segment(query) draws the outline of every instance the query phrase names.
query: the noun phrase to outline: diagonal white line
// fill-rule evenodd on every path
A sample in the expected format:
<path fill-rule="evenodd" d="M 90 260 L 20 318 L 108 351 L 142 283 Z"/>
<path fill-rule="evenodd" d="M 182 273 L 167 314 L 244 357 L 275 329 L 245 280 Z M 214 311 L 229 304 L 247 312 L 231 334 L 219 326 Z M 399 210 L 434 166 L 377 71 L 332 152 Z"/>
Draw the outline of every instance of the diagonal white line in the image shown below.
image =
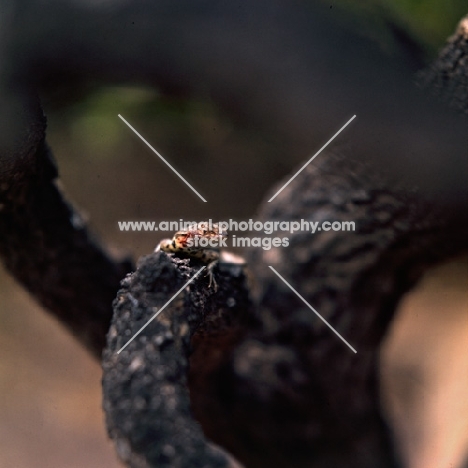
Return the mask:
<path fill-rule="evenodd" d="M 118 113 L 118 117 L 138 136 L 157 156 L 187 185 L 197 195 L 198 195 L 203 202 L 207 202 L 207 200 L 203 198 L 200 194 L 181 174 L 161 155 L 157 150 L 153 148 L 149 142 L 132 126 Z"/>
<path fill-rule="evenodd" d="M 147 323 L 138 330 L 134 335 L 117 353 L 118 354 L 134 340 L 158 315 L 176 298 L 178 294 L 182 291 L 200 274 L 202 270 L 206 268 L 204 265 L 191 279 L 174 294 L 172 298 L 168 301 L 149 319 Z"/>
<path fill-rule="evenodd" d="M 314 156 L 307 161 L 286 183 L 282 186 L 268 202 L 270 202 L 294 180 L 307 166 L 338 136 L 356 117 L 355 114 L 339 131 L 335 133 L 331 139 L 320 148 L 318 152 L 314 154 Z"/>
<path fill-rule="evenodd" d="M 357 351 L 333 328 L 315 309 L 296 291 L 278 272 L 271 266 L 268 267 L 289 287 L 307 306 L 326 324 L 354 353 L 357 353 Z"/>

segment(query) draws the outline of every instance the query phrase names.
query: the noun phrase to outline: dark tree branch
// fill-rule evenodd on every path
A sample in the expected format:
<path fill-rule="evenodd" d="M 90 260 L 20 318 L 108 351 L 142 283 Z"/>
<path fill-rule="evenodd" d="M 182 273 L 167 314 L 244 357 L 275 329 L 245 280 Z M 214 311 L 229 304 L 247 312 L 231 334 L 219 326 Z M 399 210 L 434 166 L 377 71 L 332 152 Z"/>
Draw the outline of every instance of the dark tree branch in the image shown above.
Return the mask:
<path fill-rule="evenodd" d="M 402 295 L 410 289 L 428 267 L 457 253 L 466 245 L 464 239 L 448 242 L 447 226 L 440 214 L 404 191 L 389 187 L 362 167 L 346 158 L 327 153 L 296 179 L 294 189 L 283 192 L 274 202 L 263 204 L 260 219 L 268 220 L 355 221 L 356 232 L 296 233 L 290 236 L 290 248 L 266 252 L 258 249 L 248 254 L 247 259 L 262 289 L 257 298 L 259 319 L 263 325 L 260 331 L 253 332 L 231 357 L 230 380 L 218 384 L 230 390 L 225 402 L 234 416 L 236 435 L 251 442 L 274 467 L 397 467 L 390 438 L 381 417 L 378 381 L 378 360 L 380 343 Z M 341 341 L 268 269 L 266 265 L 273 265 L 337 331 L 357 349 L 356 355 Z"/>
<path fill-rule="evenodd" d="M 208 286 L 208 279 L 200 276 L 186 289 L 119 354 L 117 352 L 148 322 L 158 309 L 200 269 L 201 264 L 191 264 L 189 260 L 172 259 L 160 252 L 141 259 L 136 272 L 125 279 L 114 303 L 115 312 L 108 337 L 108 344 L 103 357 L 103 378 L 104 404 L 109 432 L 122 459 L 131 467 L 187 468 L 200 467 L 233 468 L 237 465 L 227 454 L 208 443 L 199 425 L 192 417 L 187 379 L 191 337 L 195 331 L 204 339 L 213 335 L 240 334 L 247 326 L 250 308 L 246 279 L 240 265 L 223 265 L 216 270 L 218 286 L 217 295 Z M 210 358 L 206 354 L 202 359 Z"/>
<path fill-rule="evenodd" d="M 397 466 L 390 436 L 380 414 L 378 379 L 378 349 L 400 297 L 411 288 L 429 266 L 449 258 L 466 246 L 462 237 L 456 243 L 441 215 L 402 190 L 391 189 L 363 166 L 329 153 L 297 179 L 294 190 L 284 191 L 273 203 L 264 205 L 260 220 L 354 220 L 358 229 L 354 232 L 298 233 L 290 236 L 290 248 L 249 252 L 247 257 L 260 291 L 254 296 L 255 310 L 248 301 L 245 286 L 229 268 L 221 280 L 221 292 L 215 296 L 202 283 L 192 296 L 185 295 L 156 323 L 147 328 L 120 356 L 116 352 L 183 283 L 183 279 L 195 274 L 197 268 L 187 269 L 187 261 L 175 260 L 175 266 L 162 254 L 144 258 L 135 274 L 125 280 L 115 303 L 114 318 L 104 359 L 104 398 L 109 430 L 123 459 L 131 466 L 140 467 L 142 456 L 148 466 L 191 467 L 195 456 L 208 466 L 225 466 L 205 452 L 209 446 L 191 417 L 187 391 L 188 357 L 191 353 L 190 385 L 192 410 L 209 438 L 230 451 L 247 466 L 368 468 Z M 271 264 L 359 351 L 356 355 L 323 325 L 268 268 Z M 186 434 L 178 435 L 181 427 L 191 428 Z M 165 394 L 168 385 L 174 397 Z"/>
<path fill-rule="evenodd" d="M 132 268 L 129 262 L 118 263 L 112 260 L 90 236 L 80 216 L 64 199 L 56 184 L 57 171 L 45 141 L 45 119 L 40 108 L 35 100 L 25 100 L 22 115 L 17 115 L 16 124 L 23 122 L 25 127 L 14 127 L 22 139 L 15 146 L 5 149 L 0 162 L 0 254 L 6 267 L 21 284 L 36 297 L 39 302 L 50 311 L 98 358 L 101 354 L 112 313 L 111 305 L 121 278 Z"/>
<path fill-rule="evenodd" d="M 468 65 L 468 15 L 459 24 L 455 34 L 451 37 L 435 62 L 420 74 L 420 80 L 423 87 L 447 103 L 453 108 L 464 114 L 468 114 L 468 75 L 467 71 Z"/>

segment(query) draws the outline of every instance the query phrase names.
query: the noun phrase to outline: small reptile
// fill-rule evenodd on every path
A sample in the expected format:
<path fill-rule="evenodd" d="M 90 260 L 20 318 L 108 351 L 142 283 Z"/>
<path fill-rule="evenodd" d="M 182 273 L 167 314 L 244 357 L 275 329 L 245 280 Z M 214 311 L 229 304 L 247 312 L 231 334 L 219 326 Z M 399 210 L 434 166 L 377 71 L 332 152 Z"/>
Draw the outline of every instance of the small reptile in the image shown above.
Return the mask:
<path fill-rule="evenodd" d="M 177 231 L 172 239 L 163 239 L 156 248 L 155 251 L 163 251 L 167 253 L 171 253 L 183 258 L 194 258 L 207 265 L 207 274 L 209 277 L 209 287 L 213 286 L 214 290 L 218 289 L 213 274 L 213 269 L 220 259 L 220 246 L 225 245 L 224 243 L 227 238 L 227 232 L 220 229 L 217 224 L 210 224 L 207 222 L 200 222 L 184 230 Z"/>

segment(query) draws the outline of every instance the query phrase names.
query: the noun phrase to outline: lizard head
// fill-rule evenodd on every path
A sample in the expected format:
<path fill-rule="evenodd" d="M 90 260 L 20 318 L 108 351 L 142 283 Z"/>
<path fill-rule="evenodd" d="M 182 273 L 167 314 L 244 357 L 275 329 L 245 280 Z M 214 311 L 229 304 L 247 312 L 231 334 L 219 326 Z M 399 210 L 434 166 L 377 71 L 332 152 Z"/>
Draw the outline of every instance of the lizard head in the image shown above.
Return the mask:
<path fill-rule="evenodd" d="M 189 229 L 177 231 L 173 239 L 176 248 L 183 249 L 186 247 L 188 241 L 197 237 L 201 237 L 209 239 L 212 238 L 227 238 L 227 231 L 220 229 L 217 224 L 211 224 L 210 226 L 208 222 L 201 222 L 189 227 Z"/>

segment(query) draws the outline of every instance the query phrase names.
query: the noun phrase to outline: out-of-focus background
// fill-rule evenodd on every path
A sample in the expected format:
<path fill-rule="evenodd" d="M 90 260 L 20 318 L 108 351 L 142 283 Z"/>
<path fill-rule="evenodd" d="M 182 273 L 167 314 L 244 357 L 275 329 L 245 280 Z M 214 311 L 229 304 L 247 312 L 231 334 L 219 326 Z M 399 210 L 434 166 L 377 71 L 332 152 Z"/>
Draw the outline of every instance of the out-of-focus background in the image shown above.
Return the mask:
<path fill-rule="evenodd" d="M 266 190 L 309 155 L 285 149 L 273 137 L 267 141 L 231 123 L 209 102 L 162 97 L 156 89 L 107 87 L 70 101 L 64 106 L 55 98 L 44 98 L 44 106 L 48 119 L 48 139 L 58 162 L 62 183 L 69 199 L 82 209 L 91 226 L 112 252 L 137 257 L 151 251 L 162 236 L 147 232 L 119 232 L 117 222 L 128 220 L 155 220 L 246 218 L 253 216 Z M 120 465 L 105 434 L 100 391 L 100 367 L 46 311 L 42 310 L 26 292 L 2 268 L 0 277 L 0 467 L 31 468 L 67 467 L 109 468 Z M 436 280 L 427 279 L 431 294 L 428 300 L 408 298 L 385 348 L 383 373 L 389 413 L 399 434 L 400 447 L 415 468 L 456 468 L 468 446 L 468 411 L 464 392 L 468 378 L 468 331 L 466 285 L 468 268 L 466 260 L 434 273 Z M 359 27 L 373 36 L 379 35 L 379 22 L 365 20 L 376 9 L 396 21 L 421 44 L 428 56 L 433 56 L 466 11 L 465 0 L 434 0 L 422 2 L 411 0 L 356 2 L 347 1 Z M 162 164 L 118 118 L 120 113 L 165 156 L 210 203 L 203 203 Z"/>

